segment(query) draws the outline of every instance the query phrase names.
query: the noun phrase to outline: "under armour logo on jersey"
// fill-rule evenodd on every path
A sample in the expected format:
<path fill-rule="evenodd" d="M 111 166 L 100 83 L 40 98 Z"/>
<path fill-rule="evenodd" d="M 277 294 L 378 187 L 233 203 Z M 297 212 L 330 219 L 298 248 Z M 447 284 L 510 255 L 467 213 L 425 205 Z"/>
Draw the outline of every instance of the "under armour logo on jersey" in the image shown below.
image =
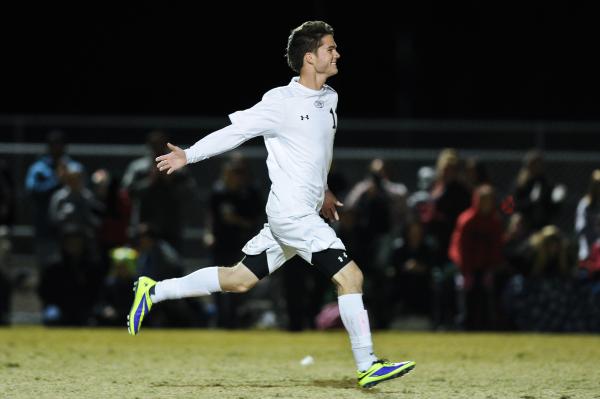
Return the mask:
<path fill-rule="evenodd" d="M 340 255 L 338 258 L 338 260 L 341 262 L 343 262 L 344 258 L 347 258 L 347 254 L 344 252 L 341 257 Z M 343 259 L 342 257 L 343 255 Z"/>
<path fill-rule="evenodd" d="M 307 120 L 309 119 L 309 115 L 302 115 L 300 116 L 301 120 L 307 119 Z"/>

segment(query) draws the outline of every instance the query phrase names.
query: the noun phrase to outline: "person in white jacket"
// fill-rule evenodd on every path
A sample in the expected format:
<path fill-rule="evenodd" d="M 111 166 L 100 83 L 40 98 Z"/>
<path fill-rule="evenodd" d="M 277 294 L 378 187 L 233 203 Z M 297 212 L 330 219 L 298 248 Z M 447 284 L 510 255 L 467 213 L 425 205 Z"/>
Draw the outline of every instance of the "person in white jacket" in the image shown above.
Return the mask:
<path fill-rule="evenodd" d="M 253 108 L 228 115 L 232 124 L 206 136 L 186 150 L 168 143 L 171 152 L 156 158 L 158 169 L 170 174 L 185 166 L 231 150 L 253 137 L 262 136 L 268 153 L 267 164 L 271 186 L 266 208 L 268 222 L 260 232 L 243 247 L 245 257 L 233 267 L 204 267 L 184 277 L 156 282 L 147 277 L 140 277 L 136 283 L 134 301 L 129 316 L 128 327 L 130 334 L 135 335 L 140 331 L 142 321 L 153 305 L 164 300 L 206 295 L 216 292 L 247 292 L 262 278 L 272 273 L 294 256 L 300 256 L 330 278 L 337 287 L 340 315 L 349 335 L 358 371 L 358 385 L 367 388 L 387 380 L 403 375 L 415 367 L 415 363 L 411 361 L 396 363 L 380 360 L 374 355 L 368 316 L 362 301 L 363 274 L 356 263 L 349 256 L 343 243 L 319 214 L 330 220 L 339 219 L 336 207 L 343 206 L 327 187 L 327 178 L 332 158 L 334 138 L 338 124 L 336 111 L 338 99 L 337 92 L 325 83 L 328 78 L 338 73 L 337 61 L 340 57 L 331 26 L 321 21 L 307 21 L 292 31 L 288 39 L 287 52 L 288 65 L 298 74 L 288 85 L 269 90 Z"/>

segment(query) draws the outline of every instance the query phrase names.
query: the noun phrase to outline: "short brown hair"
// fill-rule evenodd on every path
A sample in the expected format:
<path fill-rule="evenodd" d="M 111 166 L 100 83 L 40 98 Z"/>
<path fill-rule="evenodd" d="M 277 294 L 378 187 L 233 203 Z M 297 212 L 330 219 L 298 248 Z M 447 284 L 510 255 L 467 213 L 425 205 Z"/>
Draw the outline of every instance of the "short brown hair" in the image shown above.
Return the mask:
<path fill-rule="evenodd" d="M 307 21 L 298 27 L 292 30 L 288 39 L 287 49 L 286 53 L 287 63 L 293 71 L 299 73 L 302 67 L 304 55 L 308 52 L 315 52 L 321 44 L 322 37 L 326 35 L 334 35 L 334 30 L 330 25 L 322 21 Z"/>

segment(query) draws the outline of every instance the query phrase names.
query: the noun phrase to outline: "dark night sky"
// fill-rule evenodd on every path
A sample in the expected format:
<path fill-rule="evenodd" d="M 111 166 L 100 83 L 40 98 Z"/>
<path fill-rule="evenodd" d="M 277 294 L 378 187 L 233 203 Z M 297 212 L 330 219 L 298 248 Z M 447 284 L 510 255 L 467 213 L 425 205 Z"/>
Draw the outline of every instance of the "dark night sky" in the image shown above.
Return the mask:
<path fill-rule="evenodd" d="M 341 55 L 340 74 L 328 82 L 340 93 L 339 114 L 358 117 L 570 119 L 598 119 L 600 106 L 596 76 L 599 70 L 596 56 L 599 38 L 595 10 L 575 7 L 484 5 L 474 2 L 464 5 L 419 1 L 409 5 L 377 6 L 377 2 L 356 3 L 316 2 L 285 4 L 269 9 L 275 17 L 264 16 L 267 7 L 254 3 L 241 6 L 228 2 L 213 4 L 215 11 L 171 5 L 124 5 L 119 8 L 39 6 L 4 11 L 1 32 L 3 44 L 1 114 L 24 113 L 221 116 L 259 101 L 263 92 L 275 86 L 287 84 L 292 75 L 283 58 L 288 31 L 307 19 L 324 19 L 334 26 Z"/>

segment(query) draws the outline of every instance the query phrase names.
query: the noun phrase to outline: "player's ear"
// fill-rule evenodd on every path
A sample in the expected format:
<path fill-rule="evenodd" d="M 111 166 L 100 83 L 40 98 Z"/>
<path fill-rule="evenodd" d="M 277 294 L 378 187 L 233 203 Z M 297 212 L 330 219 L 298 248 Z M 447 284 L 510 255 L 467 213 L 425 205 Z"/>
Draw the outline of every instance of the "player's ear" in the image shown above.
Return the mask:
<path fill-rule="evenodd" d="M 304 56 L 304 61 L 306 64 L 313 65 L 314 61 L 314 54 L 311 52 L 306 52 Z"/>

